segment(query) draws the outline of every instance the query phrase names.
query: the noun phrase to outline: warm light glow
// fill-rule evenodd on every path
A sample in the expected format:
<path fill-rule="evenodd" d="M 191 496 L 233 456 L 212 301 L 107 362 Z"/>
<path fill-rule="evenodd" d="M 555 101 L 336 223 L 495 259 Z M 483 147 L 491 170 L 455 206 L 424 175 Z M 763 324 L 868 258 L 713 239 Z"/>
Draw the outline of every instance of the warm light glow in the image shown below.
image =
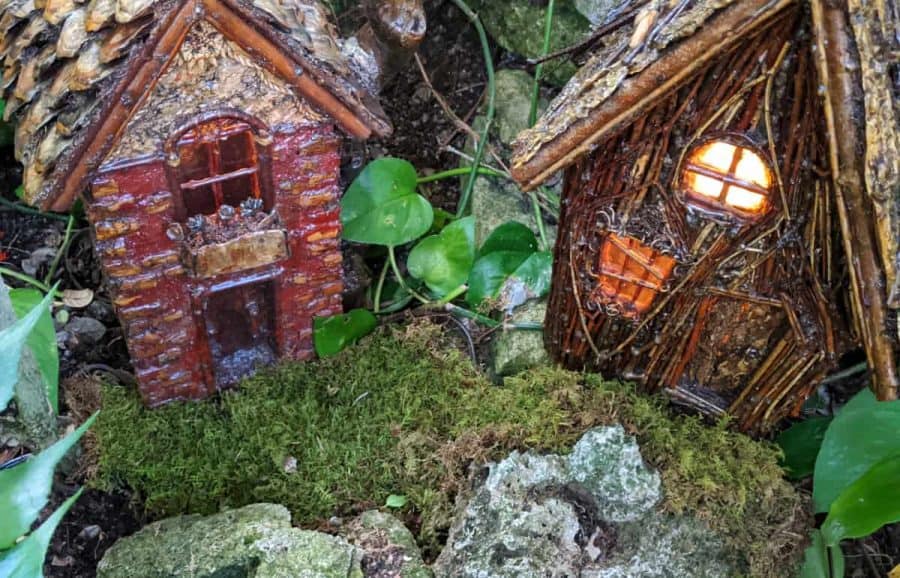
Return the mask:
<path fill-rule="evenodd" d="M 720 141 L 715 141 L 701 147 L 695 157 L 698 163 L 725 173 L 729 172 L 733 161 L 736 146 Z"/>
<path fill-rule="evenodd" d="M 764 207 L 766 199 L 763 195 L 739 187 L 733 186 L 729 188 L 725 201 L 729 205 L 748 212 L 758 212 Z"/>
<path fill-rule="evenodd" d="M 685 170 L 683 184 L 688 195 L 704 198 L 704 204 L 721 206 L 726 209 L 735 209 L 743 213 L 760 213 L 765 211 L 768 205 L 768 192 L 772 183 L 771 172 L 763 159 L 752 150 L 722 141 L 712 141 L 697 148 L 690 156 Z"/>

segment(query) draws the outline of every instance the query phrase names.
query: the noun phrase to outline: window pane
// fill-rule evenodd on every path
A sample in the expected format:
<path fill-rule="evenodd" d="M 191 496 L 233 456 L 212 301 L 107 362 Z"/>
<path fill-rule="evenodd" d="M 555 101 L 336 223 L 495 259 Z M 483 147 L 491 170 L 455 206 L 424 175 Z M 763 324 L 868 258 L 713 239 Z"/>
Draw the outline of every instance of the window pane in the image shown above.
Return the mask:
<path fill-rule="evenodd" d="M 738 179 L 757 184 L 764 188 L 769 188 L 771 181 L 769 171 L 760 157 L 752 152 L 746 149 L 742 151 L 742 156 L 736 168 L 735 174 Z"/>
<path fill-rule="evenodd" d="M 215 201 L 215 197 L 211 186 L 204 186 L 193 189 L 182 189 L 183 200 L 186 211 L 186 217 L 190 217 L 196 215 L 209 215 L 215 213 L 217 209 Z"/>
<path fill-rule="evenodd" d="M 228 173 L 240 169 L 254 166 L 255 162 L 255 155 L 254 144 L 250 132 L 242 132 L 227 137 L 219 141 L 220 158 L 221 166 L 220 174 Z"/>
<path fill-rule="evenodd" d="M 717 141 L 704 145 L 697 154 L 697 160 L 702 164 L 710 168 L 717 169 L 722 172 L 727 173 L 730 169 L 733 161 L 735 150 L 735 146 L 721 141 Z"/>
<path fill-rule="evenodd" d="M 755 212 L 761 210 L 765 204 L 765 197 L 762 195 L 737 186 L 731 186 L 726 196 L 726 203 L 729 205 L 739 209 Z"/>
<path fill-rule="evenodd" d="M 701 195 L 715 199 L 720 197 L 723 187 L 723 182 L 717 179 L 691 172 L 688 172 L 688 187 L 694 192 Z"/>
<path fill-rule="evenodd" d="M 179 166 L 181 183 L 183 184 L 193 180 L 199 180 L 211 176 L 210 149 L 209 145 L 200 143 L 183 145 L 179 147 L 180 164 Z"/>
<path fill-rule="evenodd" d="M 244 200 L 253 196 L 253 175 L 244 175 L 221 182 L 223 197 L 223 203 L 229 205 L 236 207 Z"/>

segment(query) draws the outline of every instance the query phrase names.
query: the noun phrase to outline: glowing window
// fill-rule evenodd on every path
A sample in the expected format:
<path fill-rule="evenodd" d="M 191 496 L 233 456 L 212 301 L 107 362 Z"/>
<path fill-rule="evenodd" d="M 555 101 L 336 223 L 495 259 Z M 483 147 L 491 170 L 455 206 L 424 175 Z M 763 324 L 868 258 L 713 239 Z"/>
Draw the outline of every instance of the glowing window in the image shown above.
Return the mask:
<path fill-rule="evenodd" d="M 670 276 L 676 263 L 674 259 L 659 252 L 633 238 L 609 234 L 602 244 L 599 257 L 598 272 L 595 276 L 597 283 L 592 293 L 593 300 L 606 308 L 607 313 L 614 314 L 633 319 L 648 311 Z"/>
<path fill-rule="evenodd" d="M 772 182 L 771 171 L 762 157 L 751 149 L 720 140 L 704 143 L 691 152 L 684 167 L 682 186 L 689 201 L 713 210 L 723 210 L 742 217 L 752 217 L 765 213 L 769 207 L 769 198 Z"/>

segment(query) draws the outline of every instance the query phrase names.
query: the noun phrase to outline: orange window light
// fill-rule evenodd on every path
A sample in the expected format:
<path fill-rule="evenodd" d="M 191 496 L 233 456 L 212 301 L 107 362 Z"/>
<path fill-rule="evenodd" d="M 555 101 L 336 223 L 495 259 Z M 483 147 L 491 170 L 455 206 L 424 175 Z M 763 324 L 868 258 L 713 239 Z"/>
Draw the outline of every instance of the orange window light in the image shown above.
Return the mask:
<path fill-rule="evenodd" d="M 769 207 L 769 195 L 772 182 L 771 171 L 760 155 L 750 149 L 720 140 L 716 140 L 703 144 L 692 151 L 687 160 L 683 175 L 683 187 L 688 199 L 708 208 L 721 209 L 740 216 L 754 216 L 764 213 Z"/>
<path fill-rule="evenodd" d="M 625 237 L 610 233 L 604 240 L 601 247 L 598 266 L 597 283 L 592 293 L 594 301 L 605 306 L 608 312 L 616 312 L 624 317 L 634 319 L 648 311 L 673 271 L 676 261 L 631 237 Z"/>

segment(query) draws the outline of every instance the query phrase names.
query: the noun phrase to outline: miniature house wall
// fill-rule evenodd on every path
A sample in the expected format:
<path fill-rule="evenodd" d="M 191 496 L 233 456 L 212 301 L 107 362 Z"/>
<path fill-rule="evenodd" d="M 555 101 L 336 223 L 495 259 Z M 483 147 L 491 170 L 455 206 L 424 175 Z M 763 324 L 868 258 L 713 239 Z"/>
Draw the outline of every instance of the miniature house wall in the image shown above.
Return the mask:
<path fill-rule="evenodd" d="M 311 0 L 293 0 L 283 3 L 206 0 L 139 2 L 119 0 L 110 3 L 30 5 L 7 4 L 1 26 L 9 115 L 17 119 L 16 152 L 25 167 L 25 200 L 45 208 L 65 210 L 78 195 L 84 199 L 111 297 L 121 322 L 144 401 L 152 406 L 176 399 L 199 399 L 233 384 L 256 368 L 280 358 L 303 359 L 313 356 L 312 318 L 340 313 L 342 296 L 340 233 L 340 151 L 345 135 L 359 138 L 390 133 L 390 125 L 362 78 L 344 58 L 321 5 Z"/>
<path fill-rule="evenodd" d="M 829 137 L 808 7 L 795 1 L 762 6 L 752 0 L 738 0 L 715 5 L 699 2 L 681 12 L 653 15 L 648 9 L 618 23 L 537 126 L 518 139 L 512 173 L 527 189 L 538 185 L 557 169 L 565 168 L 563 200 L 545 335 L 554 357 L 570 368 L 588 368 L 634 380 L 712 416 L 732 415 L 743 429 L 765 429 L 798 409 L 851 343 L 864 341 L 848 312 L 854 307 L 845 291 L 855 273 L 842 267 L 845 246 L 839 234 L 846 214 L 832 174 Z M 647 17 L 652 24 L 641 33 L 637 22 Z"/>

